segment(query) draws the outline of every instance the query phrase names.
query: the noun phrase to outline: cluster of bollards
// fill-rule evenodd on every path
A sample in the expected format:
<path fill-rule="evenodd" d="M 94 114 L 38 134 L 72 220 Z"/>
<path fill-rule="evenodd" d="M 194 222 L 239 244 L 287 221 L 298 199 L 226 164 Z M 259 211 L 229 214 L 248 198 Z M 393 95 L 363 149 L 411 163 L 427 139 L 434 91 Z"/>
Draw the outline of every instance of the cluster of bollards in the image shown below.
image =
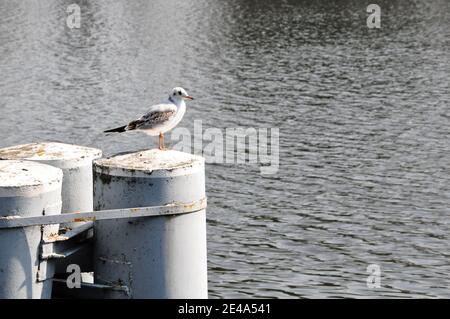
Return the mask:
<path fill-rule="evenodd" d="M 173 151 L 149 150 L 103 158 L 101 150 L 59 143 L 36 143 L 0 149 L 0 298 L 50 298 L 54 297 L 91 298 L 207 298 L 207 283 L 205 173 L 203 158 L 189 154 Z M 83 280 L 77 285 L 69 284 L 67 269 L 77 269 L 81 270 Z"/>

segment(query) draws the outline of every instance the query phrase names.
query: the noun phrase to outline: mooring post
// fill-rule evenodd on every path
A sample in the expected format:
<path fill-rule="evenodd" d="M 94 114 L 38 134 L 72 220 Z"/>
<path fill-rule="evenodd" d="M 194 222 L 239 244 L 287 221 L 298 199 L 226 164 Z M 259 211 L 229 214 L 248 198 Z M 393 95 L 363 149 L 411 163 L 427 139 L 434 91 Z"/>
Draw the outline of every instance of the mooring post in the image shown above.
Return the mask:
<path fill-rule="evenodd" d="M 98 149 L 75 145 L 52 142 L 44 142 L 42 143 L 34 143 L 14 146 L 6 148 L 0 149 L 0 159 L 5 160 L 26 160 L 35 161 L 53 166 L 62 169 L 63 173 L 62 196 L 63 205 L 62 208 L 62 213 L 69 213 L 93 210 L 93 187 L 92 166 L 93 160 L 100 158 L 102 155 L 102 151 Z M 71 223 L 63 226 L 72 227 L 79 225 L 81 223 Z"/>
<path fill-rule="evenodd" d="M 93 210 L 93 181 L 92 168 L 93 160 L 102 157 L 102 151 L 98 149 L 83 146 L 53 142 L 44 142 L 40 143 L 33 143 L 13 146 L 6 148 L 0 149 L 0 160 L 27 160 L 47 164 L 61 169 L 63 173 L 62 188 L 62 213 L 70 213 Z M 55 261 L 56 274 L 66 274 L 67 265 L 72 264 L 78 264 L 86 272 L 92 271 L 91 264 L 90 255 L 80 252 L 67 258 Z M 68 229 L 74 228 L 82 225 L 82 222 L 61 224 L 61 227 Z"/>
<path fill-rule="evenodd" d="M 44 227 L 38 226 L 23 228 L 0 229 L 0 299 L 9 298 L 17 299 L 22 298 L 51 298 L 52 283 L 49 279 L 53 277 L 54 265 L 50 262 L 40 260 L 40 243 L 47 238 L 58 233 L 58 225 Z M 61 213 L 61 191 L 63 174 L 60 169 L 46 165 L 27 161 L 15 161 L 5 160 L 0 162 L 0 217 L 14 218 L 14 216 L 26 216 L 55 215 Z"/>
<path fill-rule="evenodd" d="M 196 212 L 176 215 L 121 219 L 99 220 L 94 223 L 95 238 L 94 247 L 94 275 L 96 283 L 124 285 L 128 287 L 130 298 L 207 298 L 206 212 L 202 209 Z M 166 205 L 170 204 L 195 202 L 205 198 L 205 175 L 204 158 L 175 151 L 148 150 L 140 152 L 125 154 L 94 161 L 94 206 L 96 210 Z"/>

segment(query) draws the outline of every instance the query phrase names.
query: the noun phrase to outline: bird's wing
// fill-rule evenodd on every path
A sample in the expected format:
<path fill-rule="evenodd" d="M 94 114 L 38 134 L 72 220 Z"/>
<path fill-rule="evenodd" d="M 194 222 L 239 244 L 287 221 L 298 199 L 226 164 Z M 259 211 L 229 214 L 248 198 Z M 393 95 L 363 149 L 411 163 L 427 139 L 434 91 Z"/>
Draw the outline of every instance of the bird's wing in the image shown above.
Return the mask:
<path fill-rule="evenodd" d="M 151 128 L 161 124 L 171 119 L 176 114 L 177 110 L 176 106 L 174 104 L 164 103 L 165 104 L 160 104 L 152 106 L 148 112 L 138 119 L 131 122 L 126 126 L 126 130 L 133 130 L 141 128 Z"/>

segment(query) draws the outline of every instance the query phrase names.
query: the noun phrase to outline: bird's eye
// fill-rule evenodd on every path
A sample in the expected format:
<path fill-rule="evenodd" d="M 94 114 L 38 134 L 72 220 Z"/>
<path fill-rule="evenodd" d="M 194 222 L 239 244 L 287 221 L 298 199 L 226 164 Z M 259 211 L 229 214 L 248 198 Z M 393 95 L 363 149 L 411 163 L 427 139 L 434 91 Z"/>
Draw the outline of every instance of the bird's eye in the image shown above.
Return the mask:
<path fill-rule="evenodd" d="M 182 95 L 182 92 L 180 91 L 177 93 L 180 95 Z"/>

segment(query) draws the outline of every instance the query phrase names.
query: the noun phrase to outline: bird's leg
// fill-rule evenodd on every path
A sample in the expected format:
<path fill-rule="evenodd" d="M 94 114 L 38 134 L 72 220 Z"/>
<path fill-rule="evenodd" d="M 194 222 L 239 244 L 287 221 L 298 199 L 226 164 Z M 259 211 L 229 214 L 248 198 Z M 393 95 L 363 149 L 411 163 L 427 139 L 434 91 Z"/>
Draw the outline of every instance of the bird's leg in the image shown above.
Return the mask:
<path fill-rule="evenodd" d="M 159 137 L 159 149 L 161 150 L 165 150 L 164 141 L 164 136 L 162 132 L 160 132 Z"/>

